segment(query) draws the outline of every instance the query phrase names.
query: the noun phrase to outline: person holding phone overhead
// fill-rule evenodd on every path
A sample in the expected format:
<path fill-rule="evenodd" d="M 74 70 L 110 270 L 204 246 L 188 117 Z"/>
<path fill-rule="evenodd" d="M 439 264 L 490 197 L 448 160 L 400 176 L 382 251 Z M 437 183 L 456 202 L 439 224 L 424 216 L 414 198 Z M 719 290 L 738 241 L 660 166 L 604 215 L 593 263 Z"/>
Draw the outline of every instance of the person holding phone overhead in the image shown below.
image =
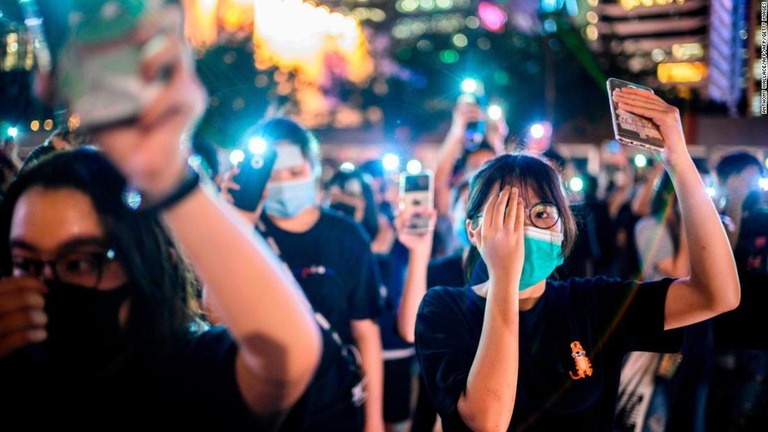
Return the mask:
<path fill-rule="evenodd" d="M 0 213 L 0 407 L 3 429 L 26 426 L 45 429 L 67 425 L 85 429 L 145 429 L 150 425 L 158 428 L 248 430 L 273 430 L 305 391 L 321 358 L 321 337 L 308 304 L 294 280 L 285 273 L 265 242 L 244 225 L 226 204 L 200 183 L 200 176 L 187 165 L 189 150 L 183 134 L 203 112 L 207 95 L 194 73 L 181 34 L 172 34 L 163 48 L 140 64 L 150 78 L 158 65 L 172 65 L 173 75 L 135 122 L 104 126 L 92 134 L 101 149 L 64 150 L 44 160 L 16 178 Z M 192 275 L 200 277 L 227 328 L 208 328 L 196 319 L 190 306 Z M 138 209 L 135 200 L 124 200 L 127 195 L 142 198 Z"/>
<path fill-rule="evenodd" d="M 557 282 L 546 280 L 567 255 L 575 240 L 574 218 L 563 195 L 560 177 L 553 167 L 537 157 L 521 154 L 500 156 L 486 164 L 471 181 L 466 220 L 470 241 L 483 258 L 467 288 L 435 288 L 428 291 L 420 308 L 416 325 L 417 356 L 430 394 L 443 421 L 444 430 L 504 431 L 509 430 L 611 430 L 620 370 L 625 353 L 634 350 L 665 351 L 679 349 L 682 334 L 674 330 L 735 308 L 740 300 L 740 288 L 728 240 L 687 149 L 678 111 L 650 92 L 636 89 L 622 89 L 610 95 L 622 110 L 648 118 L 658 126 L 665 140 L 662 156 L 680 198 L 682 225 L 690 244 L 690 274 L 684 278 L 641 282 L 596 278 Z"/>
<path fill-rule="evenodd" d="M 320 208 L 317 183 L 320 171 L 319 146 L 313 135 L 293 121 L 285 118 L 273 118 L 261 124 L 254 133 L 275 149 L 276 157 L 264 194 L 262 214 L 254 213 L 249 217 L 286 264 L 304 291 L 322 323 L 338 335 L 341 344 L 359 352 L 367 396 L 364 409 L 365 431 L 380 431 L 384 429 L 382 407 L 382 359 L 380 335 L 377 320 L 383 305 L 380 280 L 374 257 L 369 246 L 370 240 L 360 225 L 332 210 Z M 346 412 L 344 416 L 336 416 L 333 430 L 362 430 L 363 423 Z M 313 396 L 327 401 L 339 391 L 335 388 L 313 388 Z M 225 189 L 237 188 L 240 195 L 263 192 L 247 190 L 247 185 L 237 185 L 234 177 L 224 185 Z M 325 430 L 316 424 L 312 430 Z"/>

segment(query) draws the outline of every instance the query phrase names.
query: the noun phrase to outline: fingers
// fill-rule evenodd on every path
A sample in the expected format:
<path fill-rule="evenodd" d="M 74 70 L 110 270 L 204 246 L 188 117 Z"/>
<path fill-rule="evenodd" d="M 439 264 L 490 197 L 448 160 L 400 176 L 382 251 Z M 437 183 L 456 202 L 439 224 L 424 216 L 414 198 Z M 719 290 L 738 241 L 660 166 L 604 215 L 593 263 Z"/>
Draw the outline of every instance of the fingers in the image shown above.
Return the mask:
<path fill-rule="evenodd" d="M 507 205 L 505 209 L 504 226 L 507 227 L 513 226 L 518 218 L 517 215 L 517 206 L 521 198 L 519 196 L 519 188 L 511 188 L 509 200 Z M 510 188 L 509 186 L 506 188 Z"/>
<path fill-rule="evenodd" d="M 0 358 L 17 349 L 29 344 L 43 341 L 47 336 L 45 329 L 47 317 L 43 310 L 45 302 L 43 296 L 47 290 L 41 282 L 35 279 L 26 277 L 27 278 L 10 278 L 0 281 Z"/>
<path fill-rule="evenodd" d="M 509 186 L 505 186 L 500 193 L 493 212 L 493 221 L 491 226 L 497 230 L 502 228 L 505 224 L 505 219 L 512 192 L 511 188 Z M 515 195 L 517 193 L 515 189 Z"/>
<path fill-rule="evenodd" d="M 4 337 L 0 337 L 0 359 L 1 359 L 14 351 L 27 345 L 42 342 L 47 338 L 47 332 L 43 329 L 33 329 L 14 333 Z"/>
<path fill-rule="evenodd" d="M 490 199 L 486 204 L 483 211 L 483 216 L 482 229 L 483 235 L 490 234 L 490 229 L 491 231 L 493 221 L 496 204 L 499 199 L 499 195 L 492 193 Z"/>
<path fill-rule="evenodd" d="M 522 234 L 526 217 L 525 213 L 525 209 L 524 202 L 522 198 L 518 198 L 517 205 L 515 210 L 516 216 L 514 223 L 514 232 Z"/>

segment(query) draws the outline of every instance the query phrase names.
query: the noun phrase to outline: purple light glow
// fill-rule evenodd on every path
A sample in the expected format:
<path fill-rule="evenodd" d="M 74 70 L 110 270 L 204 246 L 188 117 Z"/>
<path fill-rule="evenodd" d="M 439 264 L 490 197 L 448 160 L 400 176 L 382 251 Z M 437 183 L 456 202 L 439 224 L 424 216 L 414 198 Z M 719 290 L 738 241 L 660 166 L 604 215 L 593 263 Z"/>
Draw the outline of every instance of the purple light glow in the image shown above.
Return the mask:
<path fill-rule="evenodd" d="M 507 13 L 499 7 L 493 4 L 481 0 L 478 7 L 478 16 L 483 27 L 489 31 L 500 33 L 503 32 L 506 23 L 508 19 Z"/>

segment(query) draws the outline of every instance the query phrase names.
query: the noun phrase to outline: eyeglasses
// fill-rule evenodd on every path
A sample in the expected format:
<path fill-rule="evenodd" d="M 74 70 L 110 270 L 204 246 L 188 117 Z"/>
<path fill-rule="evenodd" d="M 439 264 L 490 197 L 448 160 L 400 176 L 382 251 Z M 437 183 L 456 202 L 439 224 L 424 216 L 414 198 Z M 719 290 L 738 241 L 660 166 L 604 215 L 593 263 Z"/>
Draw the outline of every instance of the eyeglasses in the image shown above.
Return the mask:
<path fill-rule="evenodd" d="M 547 201 L 543 201 L 533 205 L 530 207 L 525 208 L 529 220 L 533 226 L 542 229 L 548 229 L 556 225 L 560 219 L 559 210 L 555 204 Z M 478 222 L 484 217 L 484 213 L 480 213 L 473 219 Z"/>
<path fill-rule="evenodd" d="M 115 257 L 115 252 L 111 249 L 99 251 L 69 251 L 52 260 L 45 261 L 22 256 L 12 256 L 13 275 L 26 275 L 39 278 L 43 275 L 46 265 L 50 268 L 55 280 L 60 282 L 94 288 L 98 287 L 102 282 L 113 284 L 119 283 L 124 276 L 123 272 Z"/>

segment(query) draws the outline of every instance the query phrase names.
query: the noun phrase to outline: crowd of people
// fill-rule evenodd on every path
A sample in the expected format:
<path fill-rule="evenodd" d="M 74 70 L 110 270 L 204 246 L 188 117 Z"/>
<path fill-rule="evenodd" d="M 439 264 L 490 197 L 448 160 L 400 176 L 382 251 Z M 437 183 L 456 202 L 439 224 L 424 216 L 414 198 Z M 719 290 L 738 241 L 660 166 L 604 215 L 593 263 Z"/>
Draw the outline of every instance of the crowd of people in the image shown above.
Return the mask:
<path fill-rule="evenodd" d="M 609 96 L 624 110 L 653 120 L 666 144 L 641 183 L 625 171 L 607 173 L 611 184 L 599 192 L 596 179 L 588 179 L 583 199 L 576 201 L 563 189 L 564 160 L 546 146 L 530 146 L 528 151 L 510 148 L 504 119 L 489 120 L 475 103 L 459 100 L 434 169 L 434 209 L 401 209 L 389 175 L 376 160 L 337 173 L 321 185 L 321 154 L 313 134 L 289 118 L 254 119 L 248 137 L 259 137 L 277 156 L 257 209 L 248 212 L 233 205 L 239 169 L 219 167 L 215 157 L 201 153 L 211 168 L 206 174 L 189 165 L 189 132 L 206 108 L 206 94 L 190 65 L 185 45 L 178 34 L 141 67 L 150 77 L 154 68 L 171 65 L 168 83 L 136 121 L 80 132 L 62 128 L 22 159 L 13 142 L 3 146 L 0 222 L 0 417 L 8 428 L 76 426 L 83 429 L 167 427 L 296 431 L 502 431 L 506 430 L 651 431 L 747 431 L 768 429 L 768 340 L 759 329 L 768 327 L 768 210 L 768 200 L 758 184 L 764 168 L 752 154 L 737 151 L 721 158 L 714 167 L 724 198 L 713 202 L 689 153 L 677 110 L 652 93 L 626 88 Z M 467 144 L 467 128 L 482 119 L 488 122 L 483 141 Z M 412 217 L 430 221 L 427 232 L 409 230 Z M 52 88 L 39 76 L 41 99 Z"/>

